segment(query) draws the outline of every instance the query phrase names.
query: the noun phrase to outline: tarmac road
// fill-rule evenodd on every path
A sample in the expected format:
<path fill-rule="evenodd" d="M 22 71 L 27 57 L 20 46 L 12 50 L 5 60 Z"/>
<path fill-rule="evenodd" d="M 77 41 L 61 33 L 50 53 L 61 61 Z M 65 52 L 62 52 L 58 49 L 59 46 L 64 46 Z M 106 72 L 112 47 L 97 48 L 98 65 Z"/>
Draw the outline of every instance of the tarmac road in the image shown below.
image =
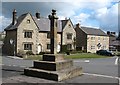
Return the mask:
<path fill-rule="evenodd" d="M 115 65 L 115 63 L 116 57 L 112 57 L 110 58 L 105 58 L 93 59 L 89 59 L 89 62 L 85 62 L 85 59 L 82 59 L 74 60 L 74 64 L 77 66 L 79 66 L 83 67 L 84 72 L 86 73 L 90 73 L 99 74 L 111 76 L 118 77 L 118 66 L 120 69 L 120 65 Z M 119 61 L 120 63 L 120 58 Z"/>
<path fill-rule="evenodd" d="M 74 65 L 78 66 L 82 66 L 84 71 L 84 75 L 80 76 L 70 79 L 63 81 L 61 82 L 66 83 L 116 83 L 120 82 L 118 80 L 118 65 L 115 65 L 115 63 L 116 57 L 111 57 L 113 58 L 106 58 L 94 59 L 90 59 L 89 62 L 85 62 L 85 59 L 80 59 L 74 60 Z M 24 75 L 23 76 L 24 70 L 23 72 L 24 68 L 33 66 L 33 61 L 29 60 L 15 59 L 10 58 L 3 56 L 2 60 L 3 62 L 2 67 L 2 71 L 3 83 L 8 83 L 12 82 L 19 83 L 25 82 L 30 83 L 54 83 L 52 82 L 57 83 L 54 81 L 52 81 L 39 78 L 32 77 L 28 77 Z"/>

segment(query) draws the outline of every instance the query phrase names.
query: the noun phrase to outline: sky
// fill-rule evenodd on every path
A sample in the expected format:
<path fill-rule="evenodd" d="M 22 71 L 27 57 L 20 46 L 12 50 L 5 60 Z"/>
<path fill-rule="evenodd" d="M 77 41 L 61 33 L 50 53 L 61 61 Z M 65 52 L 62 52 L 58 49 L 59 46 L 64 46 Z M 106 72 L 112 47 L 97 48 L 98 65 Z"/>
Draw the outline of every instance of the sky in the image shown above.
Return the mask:
<path fill-rule="evenodd" d="M 44 17 L 48 17 L 49 14 L 51 14 L 51 10 L 54 9 L 58 10 L 57 11 L 57 16 L 62 20 L 66 18 L 70 18 L 74 25 L 80 22 L 81 26 L 85 26 L 90 27 L 99 28 L 106 32 L 107 31 L 113 31 L 118 32 L 120 25 L 119 27 L 118 20 L 119 18 L 117 17 L 120 17 L 120 13 L 119 13 L 118 9 L 120 5 L 120 0 L 86 0 L 61 0 L 57 2 L 55 1 L 48 1 L 42 0 L 38 2 L 34 1 L 36 0 L 30 2 L 26 0 L 20 2 L 16 2 L 13 0 L 12 2 L 8 2 L 7 0 L 3 2 L 2 3 L 2 12 L 0 12 L 0 21 L 2 21 L 2 23 L 0 23 L 0 31 L 3 31 L 5 27 L 9 25 L 11 23 L 12 19 L 12 13 L 13 9 L 16 9 L 17 11 L 17 15 L 18 17 L 22 14 L 29 12 L 34 16 L 37 11 L 39 11 L 41 16 Z"/>

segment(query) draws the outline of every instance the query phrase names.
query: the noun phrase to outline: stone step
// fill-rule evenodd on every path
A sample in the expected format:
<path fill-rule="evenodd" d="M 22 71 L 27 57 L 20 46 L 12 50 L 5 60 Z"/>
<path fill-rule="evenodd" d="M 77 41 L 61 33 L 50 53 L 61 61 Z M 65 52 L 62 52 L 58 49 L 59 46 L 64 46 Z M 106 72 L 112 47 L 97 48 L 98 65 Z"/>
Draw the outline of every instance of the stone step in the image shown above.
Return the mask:
<path fill-rule="evenodd" d="M 73 65 L 73 61 L 71 60 L 62 60 L 58 62 L 56 62 L 42 61 L 34 61 L 34 68 L 43 69 L 44 70 L 55 71 L 63 69 L 72 67 Z"/>
<path fill-rule="evenodd" d="M 30 76 L 42 78 L 51 80 L 60 81 L 74 77 L 81 75 L 82 75 L 82 67 L 70 67 L 72 68 L 63 69 L 65 70 L 55 71 L 50 71 L 44 70 L 33 68 L 25 68 L 24 70 L 24 74 L 28 76 Z"/>
<path fill-rule="evenodd" d="M 43 57 L 43 61 L 48 61 L 55 62 L 59 61 L 64 60 L 64 54 L 44 54 Z"/>

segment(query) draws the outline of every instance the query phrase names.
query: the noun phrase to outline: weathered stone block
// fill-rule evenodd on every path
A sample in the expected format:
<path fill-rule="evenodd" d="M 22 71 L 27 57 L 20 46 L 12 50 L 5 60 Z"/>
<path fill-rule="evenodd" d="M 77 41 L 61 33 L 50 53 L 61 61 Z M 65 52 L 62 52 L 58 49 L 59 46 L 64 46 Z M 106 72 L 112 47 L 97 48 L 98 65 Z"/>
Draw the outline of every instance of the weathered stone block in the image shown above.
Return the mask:
<path fill-rule="evenodd" d="M 43 57 L 43 61 L 51 61 L 55 62 L 59 61 L 64 60 L 64 55 L 62 54 L 44 54 Z"/>
<path fill-rule="evenodd" d="M 34 68 L 28 68 L 24 69 L 24 74 L 28 76 L 30 76 L 42 78 L 51 80 L 60 81 L 71 78 L 77 76 L 82 75 L 82 68 L 80 67 L 70 67 L 72 68 L 63 69 L 65 70 L 55 71 L 48 71 Z"/>
<path fill-rule="evenodd" d="M 73 61 L 71 60 L 61 60 L 63 61 L 56 62 L 42 61 L 34 61 L 34 68 L 36 68 L 46 70 L 55 71 L 63 69 L 68 68 L 73 66 Z"/>

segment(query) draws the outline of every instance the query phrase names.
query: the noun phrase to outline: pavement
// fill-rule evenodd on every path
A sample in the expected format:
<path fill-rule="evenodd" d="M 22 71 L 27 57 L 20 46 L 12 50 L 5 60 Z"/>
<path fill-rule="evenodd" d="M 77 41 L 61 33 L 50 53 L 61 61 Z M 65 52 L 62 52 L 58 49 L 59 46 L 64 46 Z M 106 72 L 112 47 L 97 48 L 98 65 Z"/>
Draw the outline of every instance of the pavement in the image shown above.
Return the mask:
<path fill-rule="evenodd" d="M 85 60 L 87 59 L 80 59 L 74 60 L 74 65 L 78 66 L 82 66 L 84 71 L 83 75 L 81 76 L 80 76 L 70 79 L 65 80 L 60 82 L 48 80 L 34 77 L 27 76 L 23 75 L 24 71 L 24 68 L 33 66 L 33 61 L 29 60 L 24 60 L 21 58 L 10 56 L 5 56 L 4 58 L 3 56 L 2 72 L 3 76 L 2 74 L 2 82 L 5 83 L 82 83 L 80 84 L 85 83 L 91 83 L 96 85 L 100 84 L 101 85 L 111 85 L 115 84 L 113 85 L 118 85 L 118 84 L 120 80 L 119 76 L 118 78 L 119 73 L 118 72 L 118 68 L 120 65 L 115 65 L 115 63 L 116 57 L 109 58 L 93 59 Z"/>

